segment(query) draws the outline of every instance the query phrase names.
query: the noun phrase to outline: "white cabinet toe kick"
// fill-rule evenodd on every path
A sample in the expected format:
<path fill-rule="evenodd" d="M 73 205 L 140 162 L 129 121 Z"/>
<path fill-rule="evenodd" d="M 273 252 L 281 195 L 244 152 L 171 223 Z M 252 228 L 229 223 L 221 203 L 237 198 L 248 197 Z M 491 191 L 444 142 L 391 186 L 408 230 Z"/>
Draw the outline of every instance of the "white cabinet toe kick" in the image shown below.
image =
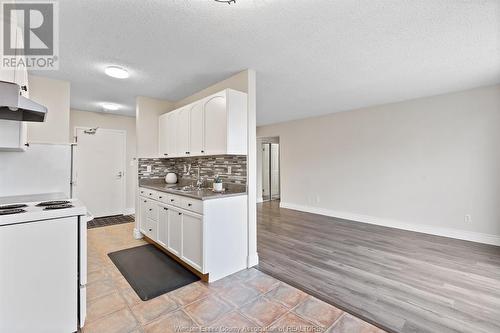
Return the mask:
<path fill-rule="evenodd" d="M 171 254 L 201 274 L 208 275 L 208 281 L 212 282 L 246 268 L 247 264 L 247 195 L 218 198 L 204 201 L 178 195 L 156 191 L 145 188 L 139 188 L 139 212 L 137 216 L 141 233 Z"/>

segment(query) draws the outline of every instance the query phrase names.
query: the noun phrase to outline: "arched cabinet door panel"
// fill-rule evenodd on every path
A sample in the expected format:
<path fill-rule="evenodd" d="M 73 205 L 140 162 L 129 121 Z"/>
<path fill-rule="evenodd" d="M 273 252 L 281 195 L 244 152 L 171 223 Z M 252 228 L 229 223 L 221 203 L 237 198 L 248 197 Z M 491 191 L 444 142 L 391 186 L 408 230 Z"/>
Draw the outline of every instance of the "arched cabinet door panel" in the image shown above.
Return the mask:
<path fill-rule="evenodd" d="M 221 94 L 221 95 L 212 96 L 205 101 L 204 105 L 205 127 L 204 125 L 205 139 L 205 150 L 207 155 L 225 154 L 227 149 L 227 119 L 226 96 Z"/>

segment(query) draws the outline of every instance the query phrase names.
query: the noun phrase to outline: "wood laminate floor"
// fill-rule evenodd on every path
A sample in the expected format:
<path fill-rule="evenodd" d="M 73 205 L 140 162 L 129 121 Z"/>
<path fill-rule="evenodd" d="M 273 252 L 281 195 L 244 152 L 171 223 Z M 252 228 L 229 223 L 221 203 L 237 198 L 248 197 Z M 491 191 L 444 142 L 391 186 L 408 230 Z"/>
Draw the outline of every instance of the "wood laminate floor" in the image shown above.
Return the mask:
<path fill-rule="evenodd" d="M 372 323 L 388 331 L 397 332 L 469 332 L 473 333 L 488 332 L 500 332 L 500 247 L 493 246 L 354 222 L 281 208 L 277 200 L 258 205 L 258 249 L 260 261 L 259 269 Z"/>

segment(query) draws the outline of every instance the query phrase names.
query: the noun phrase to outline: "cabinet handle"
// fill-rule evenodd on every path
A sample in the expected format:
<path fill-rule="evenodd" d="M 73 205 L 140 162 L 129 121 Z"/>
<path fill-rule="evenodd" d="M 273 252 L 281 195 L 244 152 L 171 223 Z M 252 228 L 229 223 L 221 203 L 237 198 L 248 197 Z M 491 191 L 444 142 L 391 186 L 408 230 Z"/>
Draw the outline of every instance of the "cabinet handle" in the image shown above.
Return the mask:
<path fill-rule="evenodd" d="M 145 203 L 148 201 L 144 200 L 144 204 Z"/>
<path fill-rule="evenodd" d="M 162 199 L 162 196 L 159 196 L 159 199 Z"/>
<path fill-rule="evenodd" d="M 150 208 L 149 211 L 152 211 L 152 208 Z"/>
<path fill-rule="evenodd" d="M 190 154 L 190 152 L 186 152 L 186 154 Z"/>
<path fill-rule="evenodd" d="M 168 211 L 168 208 L 164 207 L 164 210 Z"/>
<path fill-rule="evenodd" d="M 150 227 L 149 231 L 151 232 L 152 230 Z"/>
<path fill-rule="evenodd" d="M 169 200 L 172 202 L 174 202 L 174 199 Z"/>
<path fill-rule="evenodd" d="M 182 215 L 181 211 L 180 213 L 179 211 L 178 215 Z"/>
<path fill-rule="evenodd" d="M 203 150 L 201 150 L 201 153 L 205 153 L 205 151 Z"/>
<path fill-rule="evenodd" d="M 193 205 L 190 203 L 188 203 L 188 206 L 191 207 Z"/>
<path fill-rule="evenodd" d="M 169 155 L 165 153 L 164 156 L 168 156 Z"/>

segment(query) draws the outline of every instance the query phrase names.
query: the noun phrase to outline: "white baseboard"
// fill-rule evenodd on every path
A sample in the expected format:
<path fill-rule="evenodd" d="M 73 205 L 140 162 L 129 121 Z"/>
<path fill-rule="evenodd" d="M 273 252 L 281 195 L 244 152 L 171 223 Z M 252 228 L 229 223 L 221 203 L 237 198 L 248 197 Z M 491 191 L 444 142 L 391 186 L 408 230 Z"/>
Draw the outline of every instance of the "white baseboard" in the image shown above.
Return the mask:
<path fill-rule="evenodd" d="M 247 258 L 247 267 L 250 268 L 255 266 L 258 265 L 259 261 L 258 253 L 256 252 L 252 254 L 250 254 Z"/>
<path fill-rule="evenodd" d="M 141 239 L 143 238 L 143 234 L 136 228 L 134 228 L 133 233 L 134 239 Z"/>
<path fill-rule="evenodd" d="M 438 227 L 427 225 L 420 225 L 393 220 L 358 214 L 346 212 L 342 212 L 321 208 L 282 202 L 280 202 L 280 207 L 327 216 L 343 219 L 355 222 L 359 222 L 371 224 L 405 230 L 428 234 L 464 240 L 487 244 L 500 246 L 500 236 L 470 231 L 454 229 L 442 227 Z"/>
<path fill-rule="evenodd" d="M 263 201 L 263 197 L 259 197 L 256 199 L 256 203 L 262 203 Z"/>
<path fill-rule="evenodd" d="M 124 211 L 124 215 L 131 215 L 135 214 L 135 208 L 126 208 Z"/>

